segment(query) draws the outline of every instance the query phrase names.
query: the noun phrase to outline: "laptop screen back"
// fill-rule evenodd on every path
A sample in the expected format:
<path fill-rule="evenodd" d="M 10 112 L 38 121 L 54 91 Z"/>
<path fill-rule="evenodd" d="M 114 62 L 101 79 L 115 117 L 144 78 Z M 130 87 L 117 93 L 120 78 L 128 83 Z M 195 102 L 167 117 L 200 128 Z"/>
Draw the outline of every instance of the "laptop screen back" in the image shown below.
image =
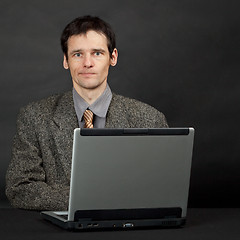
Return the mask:
<path fill-rule="evenodd" d="M 121 210 L 161 208 L 181 208 L 182 217 L 186 216 L 192 154 L 194 130 L 192 128 L 186 129 L 80 129 L 75 129 L 74 136 L 71 185 L 70 190 L 69 213 L 69 220 L 74 220 L 75 212 L 79 210 L 112 210 L 116 209 Z"/>

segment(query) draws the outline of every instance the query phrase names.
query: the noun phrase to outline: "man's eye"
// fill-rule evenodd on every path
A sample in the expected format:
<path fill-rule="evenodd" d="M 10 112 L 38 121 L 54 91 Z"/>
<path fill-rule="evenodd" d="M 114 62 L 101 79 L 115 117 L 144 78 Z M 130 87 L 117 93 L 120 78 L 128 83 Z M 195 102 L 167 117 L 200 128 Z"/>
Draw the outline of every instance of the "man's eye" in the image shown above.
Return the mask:
<path fill-rule="evenodd" d="M 81 53 L 75 53 L 74 56 L 79 57 L 81 56 Z"/>
<path fill-rule="evenodd" d="M 96 57 L 97 56 L 100 56 L 101 54 L 101 52 L 95 52 Z"/>

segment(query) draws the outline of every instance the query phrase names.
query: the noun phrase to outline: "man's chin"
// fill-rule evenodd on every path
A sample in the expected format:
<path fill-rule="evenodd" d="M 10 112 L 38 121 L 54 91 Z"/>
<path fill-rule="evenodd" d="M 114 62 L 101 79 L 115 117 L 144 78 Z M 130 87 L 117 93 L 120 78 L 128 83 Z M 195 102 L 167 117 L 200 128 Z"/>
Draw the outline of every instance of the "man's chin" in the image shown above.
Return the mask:
<path fill-rule="evenodd" d="M 102 85 L 90 84 L 85 84 L 87 85 L 83 85 L 82 88 L 84 88 L 86 90 L 94 90 L 100 87 Z"/>
<path fill-rule="evenodd" d="M 96 89 L 104 87 L 106 85 L 105 82 L 99 83 L 93 83 L 89 82 L 87 83 L 79 85 L 86 90 L 96 90 Z"/>
<path fill-rule="evenodd" d="M 107 84 L 107 80 L 101 81 L 97 81 L 94 79 L 87 79 L 89 80 L 83 79 L 85 80 L 73 80 L 73 84 L 76 85 L 77 88 L 82 88 L 84 90 L 95 90 L 99 88 L 99 90 L 103 88 L 105 88 L 106 84 Z"/>

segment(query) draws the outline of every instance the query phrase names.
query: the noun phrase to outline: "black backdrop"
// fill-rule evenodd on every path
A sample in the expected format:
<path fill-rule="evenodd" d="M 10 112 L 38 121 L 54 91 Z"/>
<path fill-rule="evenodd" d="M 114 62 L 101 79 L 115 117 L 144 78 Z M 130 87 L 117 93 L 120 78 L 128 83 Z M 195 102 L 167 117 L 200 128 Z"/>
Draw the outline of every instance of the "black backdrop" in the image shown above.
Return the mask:
<path fill-rule="evenodd" d="M 1 84 L 0 93 L 1 116 L 0 121 L 1 130 L 0 139 L 1 156 L 0 169 L 0 199 L 4 202 L 5 174 L 11 155 L 11 144 L 15 129 L 16 116 L 19 108 L 27 103 L 71 88 L 71 81 L 69 73 L 62 68 L 62 54 L 58 40 L 62 30 L 69 21 L 76 17 L 88 14 L 100 16 L 112 25 L 117 35 L 117 44 L 119 52 L 119 61 L 116 67 L 111 69 L 109 83 L 113 91 L 123 95 L 139 99 L 152 105 L 164 113 L 171 127 L 193 126 L 196 130 L 189 203 L 193 207 L 240 207 L 240 201 L 240 154 L 238 149 L 240 131 L 238 126 L 240 118 L 239 107 L 240 82 L 238 80 L 240 73 L 240 26 L 239 1 L 225 0 L 124 0 L 93 0 L 89 1 L 73 0 L 36 1 L 30 0 L 0 0 L 0 80 Z"/>

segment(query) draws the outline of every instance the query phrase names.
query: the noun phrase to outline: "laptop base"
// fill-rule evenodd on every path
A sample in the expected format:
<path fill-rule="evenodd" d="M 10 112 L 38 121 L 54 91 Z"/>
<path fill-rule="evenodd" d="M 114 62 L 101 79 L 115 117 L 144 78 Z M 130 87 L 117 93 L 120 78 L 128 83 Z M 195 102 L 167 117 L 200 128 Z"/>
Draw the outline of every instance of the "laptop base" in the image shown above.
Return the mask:
<path fill-rule="evenodd" d="M 186 219 L 181 217 L 181 208 L 164 208 L 160 209 L 130 209 L 108 210 L 79 210 L 75 212 L 75 216 L 74 221 L 69 221 L 67 216 L 67 212 L 55 212 L 49 211 L 41 212 L 42 217 L 47 220 L 65 229 L 72 230 L 92 230 L 117 229 L 115 230 L 124 229 L 149 228 L 169 228 L 180 227 L 185 225 Z"/>

